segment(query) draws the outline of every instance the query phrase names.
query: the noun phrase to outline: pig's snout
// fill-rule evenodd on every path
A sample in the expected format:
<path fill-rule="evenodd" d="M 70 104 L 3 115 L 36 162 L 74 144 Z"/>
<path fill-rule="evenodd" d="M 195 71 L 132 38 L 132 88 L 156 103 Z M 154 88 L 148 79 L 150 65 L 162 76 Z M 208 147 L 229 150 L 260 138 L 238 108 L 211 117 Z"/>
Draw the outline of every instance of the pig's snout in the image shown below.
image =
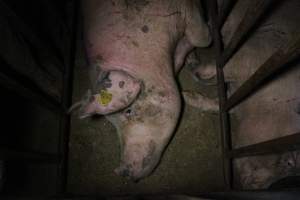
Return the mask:
<path fill-rule="evenodd" d="M 132 181 L 137 182 L 142 178 L 145 177 L 141 174 L 143 173 L 138 173 L 131 168 L 132 167 L 125 166 L 121 166 L 117 168 L 114 171 L 116 174 L 125 178 L 127 178 Z"/>
<path fill-rule="evenodd" d="M 159 157 L 157 156 L 149 156 L 150 155 L 147 156 L 141 160 L 135 160 L 131 162 L 122 162 L 119 167 L 114 170 L 114 172 L 118 175 L 128 179 L 132 181 L 137 182 L 141 179 L 150 175 L 153 170 L 157 164 L 159 159 Z"/>
<path fill-rule="evenodd" d="M 128 168 L 126 167 L 121 167 L 121 166 L 117 168 L 113 171 L 118 175 L 124 177 L 129 177 L 130 176 L 130 172 Z"/>

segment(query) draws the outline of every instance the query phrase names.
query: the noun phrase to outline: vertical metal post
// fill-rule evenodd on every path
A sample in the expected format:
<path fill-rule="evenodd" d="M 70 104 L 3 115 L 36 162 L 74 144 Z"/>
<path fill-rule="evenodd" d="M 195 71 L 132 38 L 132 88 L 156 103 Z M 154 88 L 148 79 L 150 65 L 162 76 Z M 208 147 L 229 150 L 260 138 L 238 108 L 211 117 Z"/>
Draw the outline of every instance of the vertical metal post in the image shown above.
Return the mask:
<path fill-rule="evenodd" d="M 219 109 L 220 109 L 219 113 L 221 133 L 221 142 L 223 153 L 223 158 L 224 180 L 226 185 L 226 189 L 230 190 L 232 187 L 232 163 L 231 159 L 226 156 L 227 152 L 231 150 L 231 143 L 229 123 L 229 117 L 227 112 L 224 106 L 225 106 L 227 100 L 225 80 L 224 79 L 223 66 L 226 64 L 222 60 L 222 53 L 223 47 L 222 40 L 219 28 L 219 22 L 217 10 L 217 0 L 208 0 L 207 4 L 209 8 L 209 16 L 212 23 L 212 32 L 215 51 L 216 59 L 216 65 L 218 85 L 219 105 Z"/>
<path fill-rule="evenodd" d="M 62 194 L 66 192 L 67 183 L 68 167 L 68 155 L 70 127 L 70 115 L 67 114 L 67 109 L 70 107 L 72 98 L 72 90 L 73 72 L 74 64 L 76 53 L 77 27 L 78 19 L 77 20 L 78 14 L 78 0 L 74 0 L 67 3 L 71 4 L 72 16 L 70 24 L 72 25 L 70 32 L 70 39 L 66 43 L 65 68 L 64 67 L 63 81 L 62 102 L 62 106 L 65 111 L 61 115 L 60 124 L 59 147 L 59 151 L 62 156 L 62 161 L 58 168 L 58 174 L 57 193 Z"/>
<path fill-rule="evenodd" d="M 219 10 L 218 22 L 219 28 L 220 29 L 222 28 L 227 18 L 230 13 L 230 12 L 234 6 L 236 4 L 237 0 L 223 0 L 223 2 L 220 9 Z"/>

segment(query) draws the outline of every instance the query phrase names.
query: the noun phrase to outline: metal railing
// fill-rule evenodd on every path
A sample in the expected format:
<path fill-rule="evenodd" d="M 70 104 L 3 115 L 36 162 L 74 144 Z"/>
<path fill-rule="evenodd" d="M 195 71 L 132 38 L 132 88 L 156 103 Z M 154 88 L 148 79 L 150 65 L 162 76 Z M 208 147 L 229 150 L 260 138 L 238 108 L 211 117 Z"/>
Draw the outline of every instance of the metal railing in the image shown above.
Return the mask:
<path fill-rule="evenodd" d="M 59 51 L 51 46 L 33 30 L 30 26 L 25 23 L 21 17 L 2 0 L 0 0 L 0 6 L 1 16 L 10 24 L 10 28 L 15 32 L 21 35 L 24 39 L 38 50 L 40 54 L 38 55 L 47 55 L 52 62 L 53 66 L 60 70 L 62 78 L 62 90 L 59 98 L 53 96 L 43 89 L 27 76 L 13 69 L 14 63 L 8 63 L 0 54 L 0 63 L 1 67 L 0 74 L 0 83 L 1 87 L 13 92 L 31 102 L 49 110 L 57 114 L 59 119 L 59 141 L 57 153 L 52 153 L 40 152 L 28 149 L 16 149 L 5 147 L 0 147 L 0 159 L 26 162 L 33 163 L 56 164 L 58 168 L 57 190 L 57 194 L 64 193 L 66 189 L 67 179 L 68 142 L 69 140 L 70 116 L 66 113 L 71 103 L 74 61 L 75 57 L 78 9 L 78 4 L 77 0 L 65 1 L 66 8 L 69 12 L 69 19 L 66 21 L 62 19 L 57 19 L 57 21 L 62 21 L 66 24 L 63 27 L 65 36 L 64 41 L 61 45 Z M 44 71 L 39 75 L 47 77 Z M 52 10 L 53 12 L 57 14 L 57 10 Z"/>
<path fill-rule="evenodd" d="M 274 0 L 253 0 L 249 6 L 244 16 L 233 35 L 233 37 L 224 50 L 221 35 L 221 29 L 231 9 L 236 1 L 228 0 L 224 0 L 224 4 L 218 14 L 218 9 L 217 0 L 207 0 L 206 3 L 208 7 L 209 19 L 212 23 L 211 31 L 213 36 L 214 45 L 216 57 L 218 88 L 220 115 L 220 119 L 223 156 L 224 179 L 228 190 L 233 190 L 233 174 L 232 159 L 242 157 L 286 152 L 300 149 L 300 133 L 296 133 L 292 135 L 287 136 L 234 149 L 232 149 L 229 116 L 229 112 L 230 110 L 252 94 L 260 87 L 267 83 L 269 79 L 272 75 L 280 73 L 287 64 L 299 57 L 300 37 L 294 38 L 285 45 L 279 49 L 248 78 L 231 96 L 227 97 L 226 84 L 224 78 L 224 74 L 223 69 L 229 60 L 239 49 L 251 33 L 256 24 L 258 23 L 264 13 L 273 5 L 279 3 Z"/>

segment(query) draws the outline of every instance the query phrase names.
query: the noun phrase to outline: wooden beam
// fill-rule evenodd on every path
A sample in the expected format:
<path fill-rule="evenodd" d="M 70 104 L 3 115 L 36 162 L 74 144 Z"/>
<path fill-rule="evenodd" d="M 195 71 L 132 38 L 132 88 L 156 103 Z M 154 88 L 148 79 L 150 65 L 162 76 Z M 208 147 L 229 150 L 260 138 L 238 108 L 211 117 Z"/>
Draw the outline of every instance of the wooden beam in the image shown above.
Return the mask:
<path fill-rule="evenodd" d="M 226 156 L 229 158 L 234 158 L 252 156 L 270 154 L 282 153 L 290 151 L 300 150 L 300 133 L 295 133 L 297 134 L 290 135 L 259 143 L 243 147 L 237 148 L 239 149 L 234 149 L 228 152 Z"/>
<path fill-rule="evenodd" d="M 240 23 L 237 28 L 234 34 L 233 35 L 231 40 L 223 52 L 221 62 L 225 65 L 232 56 L 235 53 L 245 40 L 248 35 L 249 31 L 254 27 L 257 22 L 266 11 L 269 7 L 275 0 L 253 0 L 250 5 L 245 14 L 245 15 Z"/>
<path fill-rule="evenodd" d="M 276 51 L 261 67 L 259 67 L 257 71 L 235 91 L 233 95 L 229 98 L 224 108 L 228 111 L 234 106 L 235 106 L 243 100 L 252 93 L 268 79 L 274 74 L 280 70 L 286 67 L 286 64 L 292 61 L 297 58 L 300 54 L 300 37 L 292 40 L 285 46 Z"/>

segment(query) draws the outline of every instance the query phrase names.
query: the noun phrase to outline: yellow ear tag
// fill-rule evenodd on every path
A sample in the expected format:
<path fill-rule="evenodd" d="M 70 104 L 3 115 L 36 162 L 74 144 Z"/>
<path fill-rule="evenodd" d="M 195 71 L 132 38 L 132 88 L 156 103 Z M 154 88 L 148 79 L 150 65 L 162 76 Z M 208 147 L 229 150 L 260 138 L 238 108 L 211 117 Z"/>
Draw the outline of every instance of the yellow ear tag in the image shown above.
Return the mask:
<path fill-rule="evenodd" d="M 112 94 L 110 93 L 106 90 L 101 90 L 100 93 L 100 95 L 97 95 L 97 100 L 100 105 L 106 106 L 111 102 L 112 98 Z"/>

